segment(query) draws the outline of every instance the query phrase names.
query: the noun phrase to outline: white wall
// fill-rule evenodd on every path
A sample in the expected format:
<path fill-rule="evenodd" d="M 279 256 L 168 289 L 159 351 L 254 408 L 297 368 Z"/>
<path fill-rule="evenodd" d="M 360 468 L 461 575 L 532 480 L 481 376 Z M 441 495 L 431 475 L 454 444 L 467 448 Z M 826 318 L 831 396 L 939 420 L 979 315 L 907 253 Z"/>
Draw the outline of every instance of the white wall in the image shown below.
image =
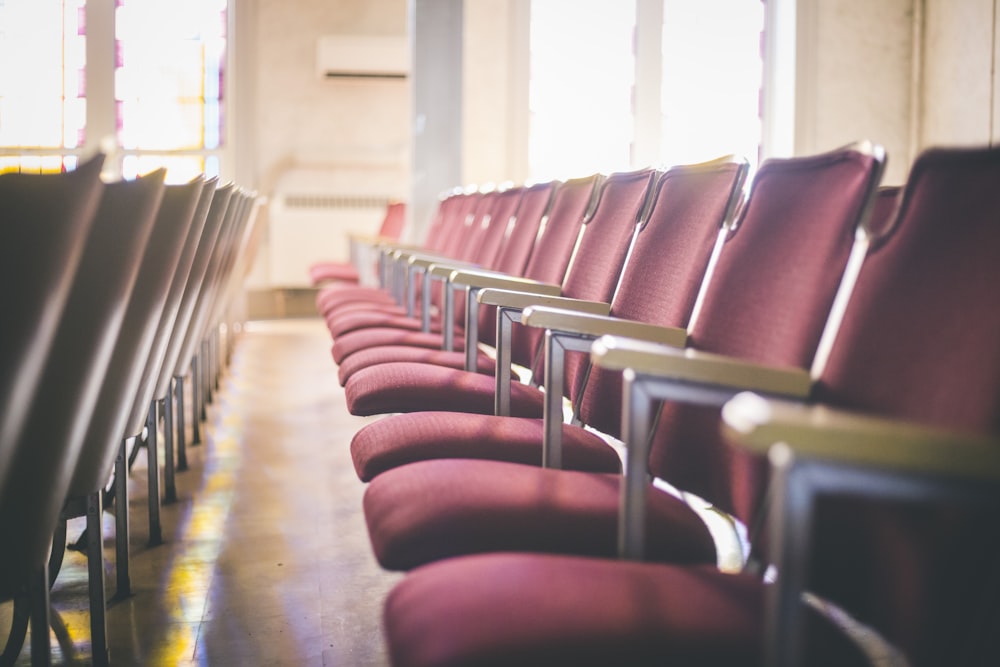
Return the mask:
<path fill-rule="evenodd" d="M 912 155 L 914 39 L 913 18 L 914 0 L 798 0 L 795 73 L 794 150 L 795 154 L 807 154 L 831 149 L 855 140 L 868 138 L 885 146 L 889 158 L 885 181 L 896 183 L 904 181 Z"/>
<path fill-rule="evenodd" d="M 407 35 L 407 0 L 241 0 L 237 8 L 239 25 L 247 31 L 239 36 L 239 87 L 244 89 L 241 119 L 252 118 L 249 138 L 245 126 L 240 133 L 254 146 L 253 168 L 247 179 L 264 195 L 270 197 L 281 191 L 303 194 L 338 193 L 405 198 L 409 188 L 410 120 L 410 86 L 407 80 L 352 80 L 323 78 L 316 69 L 317 40 L 323 35 Z M 260 223 L 267 226 L 249 282 L 251 286 L 270 286 L 271 242 L 280 231 L 272 219 L 272 210 L 266 206 L 261 212 Z M 318 240 L 310 252 L 346 260 L 346 247 L 320 247 L 334 239 L 343 239 L 350 229 L 328 229 L 329 236 Z"/>

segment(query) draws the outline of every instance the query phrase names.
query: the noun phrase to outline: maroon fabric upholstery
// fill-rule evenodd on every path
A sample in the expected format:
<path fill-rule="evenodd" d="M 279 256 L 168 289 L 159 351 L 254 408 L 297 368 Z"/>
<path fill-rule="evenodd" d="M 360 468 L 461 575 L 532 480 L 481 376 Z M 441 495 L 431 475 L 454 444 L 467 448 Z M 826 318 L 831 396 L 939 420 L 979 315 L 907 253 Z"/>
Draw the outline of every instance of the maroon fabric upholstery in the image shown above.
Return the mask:
<path fill-rule="evenodd" d="M 352 414 L 361 415 L 440 409 L 491 414 L 494 410 L 495 382 L 477 373 L 416 363 L 389 363 L 370 367 L 356 373 L 345 384 L 349 409 Z M 596 212 L 587 224 L 563 287 L 563 295 L 571 298 L 610 302 L 656 171 L 647 169 L 611 175 L 603 184 Z M 517 383 L 513 390 L 512 405 L 528 399 L 539 408 L 537 414 L 521 408 L 512 409 L 512 416 L 541 416 L 542 395 L 538 389 Z"/>
<path fill-rule="evenodd" d="M 552 666 L 665 665 L 709 667 L 750 667 L 764 664 L 761 639 L 765 616 L 764 590 L 752 576 L 723 574 L 707 566 L 687 568 L 548 555 L 492 554 L 466 557 L 429 565 L 412 572 L 390 592 L 385 605 L 384 626 L 393 667 L 488 667 L 504 665 L 548 667 Z M 805 665 L 853 667 L 868 664 L 852 645 L 810 613 L 812 640 Z"/>
<path fill-rule="evenodd" d="M 777 291 L 784 280 L 812 281 L 812 290 L 800 282 L 789 288 L 804 298 L 808 293 L 825 302 L 828 310 L 849 255 L 860 216 L 873 196 L 880 171 L 878 158 L 863 152 L 845 150 L 814 157 L 764 162 L 759 171 L 736 233 L 725 244 L 707 289 L 736 310 L 754 310 L 760 321 L 756 324 L 783 346 L 807 347 L 801 341 L 782 337 L 786 329 L 793 329 L 787 303 L 753 294 L 756 280 Z M 690 446 L 689 459 L 677 459 L 678 470 L 656 470 L 661 478 L 695 478 L 702 473 L 718 486 L 696 488 L 674 484 L 720 505 L 731 498 L 730 477 L 730 452 L 718 434 L 718 408 L 666 405 L 656 443 L 657 451 L 676 447 L 677 439 Z M 437 507 L 440 492 L 434 479 L 422 478 L 413 464 L 392 471 L 395 485 L 409 489 L 410 501 L 394 496 L 387 502 L 380 475 L 372 483 L 366 503 L 374 516 L 397 511 L 383 503 L 417 506 L 412 511 L 427 512 L 427 533 L 439 535 L 457 510 Z M 517 468 L 496 464 L 496 505 L 506 508 L 509 504 L 504 487 L 515 473 L 525 486 L 543 487 L 566 475 L 578 476 L 585 473 Z M 420 542 L 420 531 L 426 528 L 414 521 L 403 526 L 399 521 L 368 526 L 374 545 L 392 545 L 392 556 Z M 712 326 L 727 327 L 733 320 L 749 326 L 754 320 L 724 311 L 707 301 L 694 327 L 708 340 L 725 341 L 727 336 L 717 335 Z M 670 502 L 682 507 L 662 525 L 653 520 L 651 533 L 677 535 L 678 525 L 686 521 L 700 522 L 692 511 L 661 491 L 652 491 L 653 502 Z M 479 512 L 492 513 L 484 488 L 461 487 L 451 489 L 447 500 L 463 507 L 468 501 L 458 488 L 477 499 Z M 574 515 L 590 498 L 583 494 L 567 495 L 558 511 L 554 498 L 547 499 L 550 513 Z M 826 317 L 802 304 L 800 316 L 820 319 L 799 324 L 812 336 L 814 349 Z M 492 462 L 454 461 L 450 471 L 456 480 L 466 478 L 466 466 L 489 467 Z M 731 339 L 752 339 L 766 355 L 766 341 L 756 341 L 757 331 L 737 329 L 727 334 Z M 744 303 L 732 303 L 717 281 L 744 296 Z M 608 508 L 608 519 L 613 525 L 618 503 L 617 484 Z M 346 385 L 349 403 L 353 399 L 352 384 L 363 376 L 359 371 Z M 752 347 L 740 348 L 737 341 L 729 346 L 752 359 Z M 784 326 L 768 321 L 768 312 L 784 316 Z M 576 544 L 568 541 L 562 547 L 569 553 L 578 553 Z M 784 347 L 763 360 L 771 361 L 789 351 Z M 711 227 L 720 228 L 724 203 Z M 397 528 L 407 532 L 405 540 L 388 532 Z M 716 446 L 705 453 L 696 448 L 703 442 Z M 447 529 L 460 533 L 466 528 L 463 522 Z M 370 373 L 395 366 L 389 364 L 366 369 Z M 800 268 L 789 273 L 774 264 Z M 813 253 L 818 259 L 816 267 L 807 260 Z M 450 548 L 466 546 L 456 539 Z M 405 438 L 394 446 L 406 448 Z M 512 534 L 504 538 L 517 541 Z"/>
<path fill-rule="evenodd" d="M 348 262 L 329 261 L 318 262 L 310 266 L 308 270 L 310 281 L 314 286 L 325 282 L 342 282 L 357 283 L 359 279 L 358 269 Z"/>
<path fill-rule="evenodd" d="M 827 403 L 959 429 L 997 433 L 1000 310 L 995 305 L 1000 266 L 1000 150 L 928 150 L 914 164 L 896 219 L 872 229 L 892 229 L 869 253 L 815 395 Z M 618 656 L 651 633 L 663 641 L 676 635 L 701 641 L 695 649 L 666 645 L 656 651 L 659 664 L 714 664 L 719 646 L 733 647 L 763 629 L 749 627 L 746 618 L 761 618 L 760 596 L 766 586 L 749 578 L 657 565 L 573 560 L 546 555 L 495 555 L 446 560 L 411 573 L 390 596 L 386 609 L 386 632 L 395 665 L 477 665 L 510 657 L 518 664 L 585 664 L 590 653 Z M 995 519 L 986 511 L 964 513 L 953 507 L 909 506 L 833 495 L 818 504 L 810 588 L 831 598 L 901 648 L 915 667 L 946 664 L 995 665 L 998 657 L 998 576 L 995 556 L 1000 540 Z M 839 656 L 827 644 L 810 642 L 802 664 L 853 664 L 850 656 Z M 696 625 L 706 598 L 718 603 L 711 615 L 721 623 L 712 629 Z M 599 649 L 602 628 L 618 628 L 625 618 L 626 630 Z M 717 664 L 753 664 L 748 651 L 730 661 L 718 659 Z M 676 613 L 657 606 L 678 600 L 691 606 Z M 701 574 L 714 585 L 692 587 L 690 581 Z M 582 657 L 573 652 L 580 645 L 591 649 Z"/>
<path fill-rule="evenodd" d="M 484 415 L 494 413 L 495 378 L 489 375 L 416 362 L 397 362 L 373 366 L 359 370 L 344 384 L 347 407 L 351 414 L 361 416 L 402 412 L 415 412 L 431 410 L 446 410 Z M 511 415 L 542 418 L 543 410 L 543 395 L 537 388 L 514 381 L 511 388 Z"/>
<path fill-rule="evenodd" d="M 357 474 L 362 481 L 368 482 L 380 473 L 407 463 L 438 458 L 475 458 L 541 465 L 540 444 L 544 425 L 540 420 L 486 415 L 478 419 L 464 419 L 452 412 L 429 411 L 403 415 L 392 415 L 361 428 L 352 439 L 351 452 Z M 621 472 L 619 455 L 603 439 L 588 430 L 563 425 L 563 468 L 568 469 L 601 472 Z M 406 442 L 406 447 L 399 447 L 399 442 Z"/>
<path fill-rule="evenodd" d="M 584 215 L 598 182 L 598 176 L 585 177 L 560 183 L 552 196 L 551 206 L 544 220 L 539 220 L 539 227 L 533 249 L 522 274 L 526 278 L 552 284 L 561 284 L 574 247 L 582 226 Z M 437 336 L 432 339 L 412 339 L 405 337 L 389 336 L 381 331 L 370 340 L 363 336 L 351 333 L 339 336 L 334 344 L 334 361 L 339 364 L 357 350 L 382 345 L 413 344 L 423 347 L 443 348 L 443 337 Z M 527 337 L 520 332 L 512 339 L 512 355 L 516 362 L 526 366 L 531 363 L 536 339 Z M 480 339 L 485 342 L 492 340 L 495 315 L 481 308 L 480 327 Z M 533 190 L 529 190 L 522 199 L 522 204 L 532 216 L 537 209 L 538 198 Z M 454 350 L 464 349 L 463 337 L 456 336 Z"/>
<path fill-rule="evenodd" d="M 334 362 L 342 365 L 350 355 L 368 348 L 373 349 L 384 346 L 398 346 L 402 345 L 435 350 L 441 350 L 443 338 L 440 333 L 413 331 L 395 328 L 374 328 L 348 333 L 338 338 L 333 344 L 331 351 Z M 454 342 L 455 351 L 464 351 L 464 341 L 463 337 L 457 337 Z"/>
<path fill-rule="evenodd" d="M 512 188 L 508 190 L 487 193 L 483 196 L 461 252 L 458 258 L 486 268 L 497 269 L 497 261 L 505 240 L 512 238 L 508 231 L 512 229 L 510 222 L 515 215 L 523 193 L 524 188 Z M 386 318 L 377 312 L 368 320 L 362 313 L 355 313 L 342 317 L 334 317 L 328 311 L 327 316 L 328 327 L 333 337 L 358 329 L 374 327 L 397 327 L 412 330 L 420 330 L 421 324 L 419 317 Z M 434 283 L 435 290 L 432 295 L 432 303 L 438 307 L 442 306 L 441 283 Z M 456 324 L 461 324 L 465 309 L 456 309 Z"/>
<path fill-rule="evenodd" d="M 359 276 L 357 268 L 349 262 L 324 261 L 313 264 L 309 267 L 308 271 L 312 285 L 318 285 L 325 282 L 358 282 Z M 394 201 L 387 204 L 385 214 L 376 235 L 380 240 L 398 240 L 402 232 L 405 222 L 405 203 Z"/>
<path fill-rule="evenodd" d="M 731 215 L 742 192 L 745 163 L 724 159 L 716 162 L 669 170 L 660 181 L 649 217 L 633 248 L 612 303 L 611 316 L 668 327 L 686 328 L 723 223 Z M 579 402 L 578 414 L 582 422 L 615 437 L 620 435 L 621 407 L 621 374 L 597 369 L 591 372 L 585 391 Z M 581 356 L 573 355 L 567 359 L 567 373 L 580 373 Z"/>
<path fill-rule="evenodd" d="M 533 551 L 611 557 L 616 554 L 618 509 L 621 477 L 616 474 L 601 474 L 539 468 L 533 465 L 465 459 L 439 459 L 416 462 L 386 471 L 372 479 L 364 494 L 364 511 L 375 556 L 383 567 L 394 570 L 409 569 L 442 558 L 492 551 Z M 715 563 L 716 555 L 713 539 L 699 517 L 684 502 L 664 493 L 649 493 L 649 559 L 677 563 Z"/>
<path fill-rule="evenodd" d="M 657 183 L 650 213 L 633 246 L 611 309 L 612 315 L 637 318 L 648 323 L 679 327 L 686 325 L 723 223 L 731 215 L 741 194 L 745 165 L 741 162 L 725 159 L 710 163 L 674 169 L 664 174 Z M 473 418 L 456 415 L 450 420 L 439 420 L 439 453 L 424 444 L 413 443 L 405 429 L 399 429 L 390 441 L 377 444 L 380 459 L 387 462 L 399 462 L 454 455 L 458 434 L 480 432 L 482 427 Z M 613 435 L 618 435 L 621 410 L 621 384 L 617 373 L 593 373 L 588 381 L 582 414 L 585 422 Z M 522 442 L 518 449 L 506 453 L 501 444 L 492 442 L 488 448 L 474 442 L 480 457 L 539 464 L 541 460 L 541 428 L 539 424 L 532 454 L 527 454 L 528 442 Z M 352 450 L 357 460 L 366 458 L 367 441 L 355 443 Z M 588 442 L 591 437 L 581 429 L 566 427 L 564 432 L 576 434 Z M 594 469 L 570 463 L 564 466 L 571 469 Z M 610 465 L 613 452 L 604 451 L 606 465 Z M 616 459 L 613 468 L 601 467 L 601 471 L 618 470 Z M 355 369 L 348 367 L 345 375 L 348 379 Z M 596 400 L 589 397 L 591 392 L 598 394 Z M 349 356 L 344 363 L 349 364 L 354 358 Z M 582 372 L 577 364 L 573 372 Z"/>
<path fill-rule="evenodd" d="M 816 388 L 817 401 L 966 432 L 997 433 L 1000 422 L 1000 305 L 996 288 L 1000 275 L 1000 149 L 936 149 L 925 152 L 913 165 L 893 226 L 871 248 L 826 367 Z M 995 555 L 1000 547 L 995 511 L 916 505 L 901 507 L 874 499 L 835 498 L 820 507 L 811 587 L 858 612 L 906 651 L 915 664 L 987 664 L 999 660 L 1000 582 Z"/>
<path fill-rule="evenodd" d="M 446 351 L 413 345 L 402 344 L 377 346 L 361 350 L 345 359 L 338 367 L 338 376 L 341 386 L 345 385 L 349 378 L 358 370 L 383 363 L 404 362 L 430 364 L 455 369 L 464 369 L 466 361 L 464 351 Z M 478 352 L 476 359 L 477 365 L 476 372 L 495 376 L 496 364 L 493 358 L 482 352 Z"/>
<path fill-rule="evenodd" d="M 468 217 L 483 196 L 480 192 L 453 194 L 445 198 L 440 204 L 429 229 L 424 249 L 429 252 L 446 256 L 454 256 L 458 249 L 458 245 L 465 237 L 466 223 L 471 221 Z M 364 302 L 370 299 L 393 302 L 388 293 L 381 288 L 363 287 L 352 285 L 335 284 L 323 288 L 317 293 L 316 303 L 318 311 L 325 315 L 329 308 L 335 305 L 352 301 Z"/>
<path fill-rule="evenodd" d="M 813 156 L 765 161 L 756 174 L 752 192 L 735 231 L 728 237 L 706 292 L 703 307 L 689 331 L 689 347 L 773 366 L 810 368 L 851 251 L 862 214 L 872 200 L 881 172 L 879 160 L 873 155 L 847 148 Z M 651 454 L 650 471 L 675 486 L 694 493 L 750 524 L 755 514 L 763 471 L 759 462 L 730 449 L 722 440 L 718 428 L 718 409 L 668 402 L 661 411 L 658 432 Z"/>
<path fill-rule="evenodd" d="M 320 314 L 325 314 L 330 309 L 346 303 L 365 303 L 374 302 L 390 304 L 395 304 L 395 301 L 388 291 L 381 288 L 362 286 L 336 284 L 324 287 L 317 292 L 316 303 L 317 309 Z"/>

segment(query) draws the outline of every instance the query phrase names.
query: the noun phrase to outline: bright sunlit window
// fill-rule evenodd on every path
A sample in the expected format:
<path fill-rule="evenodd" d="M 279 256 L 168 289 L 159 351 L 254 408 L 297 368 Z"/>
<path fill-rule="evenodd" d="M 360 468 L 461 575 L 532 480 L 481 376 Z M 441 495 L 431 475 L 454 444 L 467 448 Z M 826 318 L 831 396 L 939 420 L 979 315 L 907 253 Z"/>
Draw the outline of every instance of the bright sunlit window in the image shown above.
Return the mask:
<path fill-rule="evenodd" d="M 761 137 L 760 101 L 762 74 L 761 49 L 765 5 L 759 0 L 662 0 L 663 25 L 657 49 L 643 50 L 652 57 L 659 53 L 660 81 L 642 81 L 659 89 L 645 91 L 644 100 L 660 108 L 646 111 L 662 121 L 654 139 L 636 139 L 636 2 L 624 0 L 531 0 L 530 34 L 529 135 L 529 172 L 532 179 L 541 180 L 651 166 L 635 163 L 635 155 L 656 156 L 655 166 L 695 162 L 735 153 L 755 164 L 759 156 Z M 639 147 L 637 141 L 660 145 Z"/>
<path fill-rule="evenodd" d="M 57 171 L 75 166 L 77 157 L 59 154 L 58 149 L 80 147 L 84 141 L 86 108 L 84 67 L 86 62 L 83 17 L 84 0 L 0 0 L 0 132 L 0 152 L 0 170 Z M 4 156 L 12 148 L 56 149 L 51 155 Z"/>
<path fill-rule="evenodd" d="M 629 169 L 633 131 L 632 93 L 635 77 L 635 59 L 634 55 L 635 3 L 618 0 L 531 0 L 531 10 L 529 107 L 530 111 L 529 168 L 532 178 L 540 180 L 581 176 L 600 171 Z"/>
<path fill-rule="evenodd" d="M 702 161 L 730 153 L 742 155 L 753 164 L 757 161 L 761 134 L 759 106 L 762 75 L 761 34 L 763 27 L 763 4 L 757 0 L 665 0 L 662 46 L 661 133 L 661 160 L 666 164 Z"/>
<path fill-rule="evenodd" d="M 99 149 L 109 153 L 115 170 L 127 179 L 165 165 L 169 182 L 184 182 L 198 174 L 219 175 L 225 133 L 224 116 L 225 69 L 227 42 L 227 0 L 115 0 L 112 25 L 103 26 L 105 34 L 114 36 L 114 72 L 102 72 L 113 79 L 114 98 L 88 99 L 87 82 L 103 73 L 88 69 L 87 54 L 86 32 L 96 30 L 86 24 L 88 0 L 0 0 L 0 64 L 0 126 L 0 171 L 55 171 L 73 167 L 79 157 Z M 115 128 L 114 136 L 99 137 L 87 132 L 87 114 L 106 119 L 105 127 Z"/>
<path fill-rule="evenodd" d="M 199 153 L 203 149 L 219 149 L 222 133 L 222 82 L 226 43 L 226 0 L 119 0 L 115 18 L 116 40 L 115 95 L 117 106 L 118 144 L 127 151 L 144 151 L 124 156 L 122 175 L 128 178 L 165 164 L 171 177 L 186 180 L 200 173 L 219 175 L 218 156 Z M 195 155 L 157 154 L 146 151 L 196 151 Z"/>

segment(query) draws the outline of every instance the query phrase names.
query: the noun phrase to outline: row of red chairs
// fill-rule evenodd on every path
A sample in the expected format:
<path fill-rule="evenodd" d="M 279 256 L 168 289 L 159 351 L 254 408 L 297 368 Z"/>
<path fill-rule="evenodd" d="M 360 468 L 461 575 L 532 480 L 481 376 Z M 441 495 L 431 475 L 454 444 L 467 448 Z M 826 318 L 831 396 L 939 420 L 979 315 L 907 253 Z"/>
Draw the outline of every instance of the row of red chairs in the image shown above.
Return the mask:
<path fill-rule="evenodd" d="M 904 187 L 880 187 L 885 155 L 880 147 L 864 142 L 819 155 L 764 161 L 747 183 L 746 163 L 729 158 L 659 171 L 648 169 L 491 192 L 455 192 L 443 200 L 423 248 L 382 245 L 383 283 L 377 287 L 328 285 L 316 297 L 333 339 L 332 351 L 352 414 L 386 416 L 361 428 L 351 441 L 351 456 L 365 488 L 364 511 L 375 557 L 387 569 L 409 571 L 386 599 L 384 624 L 391 660 L 397 666 L 532 664 L 890 665 L 994 664 L 1000 656 L 1000 571 L 995 564 L 1000 498 L 1000 302 L 1000 149 L 929 149 L 916 159 Z"/>
<path fill-rule="evenodd" d="M 77 545 L 87 553 L 92 664 L 109 664 L 105 604 L 102 514 L 106 503 L 114 499 L 116 520 L 116 598 L 132 595 L 128 563 L 128 463 L 142 446 L 148 449 L 150 544 L 161 543 L 158 432 L 165 436 L 165 501 L 174 500 L 175 434 L 185 430 L 171 415 L 184 413 L 182 384 L 194 366 L 195 414 L 202 409 L 227 354 L 219 345 L 219 327 L 231 320 L 230 307 L 253 250 L 256 194 L 202 175 L 183 185 L 166 185 L 164 169 L 133 180 L 106 183 L 100 178 L 104 159 L 100 155 L 63 174 L 7 174 L 0 176 L 0 264 L 7 287 L 2 298 L 3 323 L 0 468 L 0 599 L 14 600 L 13 620 L 0 663 L 15 664 L 31 625 L 31 664 L 50 665 L 49 589 L 58 576 L 65 550 L 67 519 L 86 516 L 86 532 Z"/>

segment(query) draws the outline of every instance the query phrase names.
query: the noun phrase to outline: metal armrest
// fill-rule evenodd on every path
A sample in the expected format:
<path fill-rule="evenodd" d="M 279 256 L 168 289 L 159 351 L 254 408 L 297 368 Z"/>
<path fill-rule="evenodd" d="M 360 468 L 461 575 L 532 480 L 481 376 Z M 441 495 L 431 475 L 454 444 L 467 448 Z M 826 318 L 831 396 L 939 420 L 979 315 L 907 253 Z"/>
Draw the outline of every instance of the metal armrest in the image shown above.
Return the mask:
<path fill-rule="evenodd" d="M 610 309 L 610 304 L 522 291 L 512 291 L 490 288 L 479 291 L 477 298 L 480 305 L 497 305 L 496 326 L 496 378 L 495 415 L 506 416 L 510 415 L 511 348 L 512 324 L 521 320 L 521 311 L 528 306 L 539 305 L 572 309 L 590 313 L 606 315 Z"/>
<path fill-rule="evenodd" d="M 594 338 L 604 335 L 613 335 L 651 342 L 674 347 L 683 347 L 687 339 L 687 329 L 660 326 L 603 315 L 543 306 L 531 306 L 523 311 L 521 320 L 523 325 L 554 330 Z"/>
<path fill-rule="evenodd" d="M 1000 437 L 954 432 L 903 421 L 865 415 L 820 405 L 810 405 L 766 398 L 747 392 L 733 398 L 723 408 L 723 429 L 726 437 L 741 446 L 762 454 L 767 453 L 775 443 L 784 443 L 796 458 L 807 458 L 842 464 L 868 466 L 904 472 L 1000 481 Z"/>
<path fill-rule="evenodd" d="M 594 314 L 605 315 L 610 311 L 610 304 L 602 302 L 581 300 L 547 294 L 541 285 L 537 290 L 530 283 L 513 290 L 488 288 L 480 291 L 477 298 L 481 305 L 494 305 L 502 309 L 517 310 L 522 310 L 530 306 L 543 306 L 567 309 Z"/>
<path fill-rule="evenodd" d="M 591 359 L 597 366 L 617 370 L 629 370 L 638 376 L 713 385 L 722 388 L 755 391 L 805 399 L 809 394 L 812 382 L 809 372 L 801 368 L 768 366 L 725 356 L 614 336 L 603 336 L 592 345 Z"/>
<path fill-rule="evenodd" d="M 603 336 L 592 344 L 591 359 L 599 367 L 624 371 L 622 438 L 627 448 L 625 488 L 620 509 L 619 530 L 619 553 L 623 558 L 642 559 L 645 546 L 645 520 L 648 471 L 647 464 L 651 440 L 655 400 L 668 400 L 707 405 L 722 405 L 740 391 L 750 390 L 804 400 L 810 393 L 812 382 L 808 371 L 803 369 L 771 367 L 725 356 L 611 336 Z"/>
<path fill-rule="evenodd" d="M 557 284 L 543 283 L 529 279 L 512 276 L 501 272 L 475 268 L 465 268 L 452 271 L 446 282 L 445 301 L 445 316 L 448 322 L 453 318 L 455 292 L 462 289 L 466 290 L 466 324 L 465 329 L 466 369 L 472 371 L 476 365 L 476 350 L 479 342 L 478 321 L 479 304 L 477 297 L 479 291 L 486 288 L 529 289 L 536 293 L 555 296 L 560 294 L 561 286 Z M 449 351 L 453 349 L 453 337 L 451 329 L 446 329 L 444 333 L 443 348 Z"/>
<path fill-rule="evenodd" d="M 773 474 L 768 526 L 773 560 L 780 575 L 771 591 L 768 645 L 769 662 L 778 665 L 800 664 L 801 628 L 800 600 L 807 581 L 816 501 L 822 495 L 835 493 L 884 498 L 899 501 L 943 501 L 965 503 L 980 507 L 1000 508 L 1000 437 L 952 432 L 902 421 L 853 413 L 828 407 L 765 399 L 752 392 L 735 396 L 723 409 L 723 433 L 734 443 L 757 453 L 769 453 Z"/>
<path fill-rule="evenodd" d="M 589 352 L 590 341 L 602 335 L 613 334 L 639 338 L 667 345 L 682 347 L 686 341 L 687 333 L 685 329 L 659 326 L 602 315 L 541 306 L 531 306 L 523 311 L 521 321 L 523 325 L 547 329 L 544 351 L 544 371 L 546 396 L 544 416 L 545 424 L 542 463 L 543 467 L 561 467 L 562 441 L 562 393 L 565 376 L 565 355 L 567 351 Z"/>

